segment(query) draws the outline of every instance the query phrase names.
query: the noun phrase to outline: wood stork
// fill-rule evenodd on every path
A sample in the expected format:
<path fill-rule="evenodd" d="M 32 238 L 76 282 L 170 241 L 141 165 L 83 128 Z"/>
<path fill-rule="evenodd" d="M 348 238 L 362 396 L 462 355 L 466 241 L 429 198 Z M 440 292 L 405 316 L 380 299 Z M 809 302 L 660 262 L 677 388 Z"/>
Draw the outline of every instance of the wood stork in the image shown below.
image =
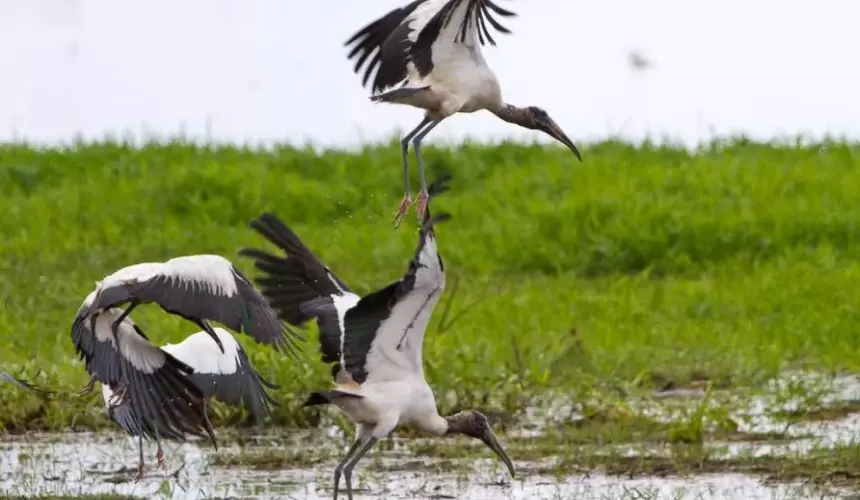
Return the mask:
<path fill-rule="evenodd" d="M 51 394 L 54 392 L 35 387 L 31 382 L 32 378 L 28 379 L 20 378 L 22 371 L 16 376 L 0 369 L 0 380 L 10 383 L 17 386 L 37 393 L 46 394 Z"/>
<path fill-rule="evenodd" d="M 95 298 L 86 314 L 98 310 L 129 304 L 128 308 L 115 320 L 117 325 L 141 303 L 157 302 L 164 311 L 181 316 L 195 323 L 211 336 L 223 353 L 224 347 L 207 320 L 217 321 L 239 332 L 243 331 L 259 342 L 272 345 L 277 349 L 295 355 L 297 347 L 293 339 L 288 336 L 276 313 L 242 273 L 229 260 L 217 255 L 194 255 L 174 258 L 162 263 L 141 263 L 122 268 L 97 283 Z M 298 338 L 294 332 L 290 331 L 291 335 Z"/>
<path fill-rule="evenodd" d="M 411 424 L 436 436 L 461 434 L 479 439 L 500 457 L 514 477 L 514 466 L 491 429 L 486 416 L 476 410 L 468 410 L 446 417 L 439 416 L 432 390 L 424 379 L 422 364 L 423 337 L 431 314 L 445 287 L 444 265 L 437 249 L 433 223 L 449 218 L 445 213 L 431 218 L 427 209 L 419 233 L 418 246 L 405 275 L 398 281 L 360 298 L 302 244 L 298 237 L 273 215 L 264 215 L 252 223 L 253 227 L 284 251 L 286 259 L 255 249 L 243 249 L 239 254 L 256 258 L 257 269 L 264 272 L 258 283 L 285 320 L 298 324 L 317 317 L 322 361 L 333 362 L 334 389 L 311 393 L 304 406 L 333 404 L 357 426 L 355 441 L 334 471 L 334 499 L 338 496 L 340 477 L 344 476 L 348 498 L 352 498 L 351 476 L 355 465 L 378 440 L 387 436 L 398 426 Z M 430 185 L 428 192 L 433 197 L 445 190 L 444 181 Z"/>
<path fill-rule="evenodd" d="M 420 148 L 423 138 L 444 119 L 456 113 L 471 113 L 485 108 L 503 120 L 527 128 L 542 131 L 564 144 L 582 161 L 581 152 L 544 109 L 535 106 L 517 107 L 503 101 L 498 81 L 482 55 L 480 45 L 495 44 L 487 24 L 499 32 L 511 33 L 492 16 L 510 17 L 516 14 L 502 8 L 491 0 L 416 0 L 403 7 L 395 9 L 364 27 L 345 42 L 346 47 L 354 44 L 347 59 L 355 59 L 354 71 L 359 74 L 364 66 L 363 86 L 367 84 L 376 69 L 371 87 L 373 94 L 371 101 L 408 105 L 426 110 L 424 117 L 416 127 L 401 139 L 401 148 L 405 193 L 395 219 L 397 226 L 411 204 L 408 158 L 408 144 L 411 139 L 415 151 L 420 183 L 420 189 L 416 209 L 420 218 L 428 199 Z"/>
<path fill-rule="evenodd" d="M 166 344 L 160 349 L 194 369 L 194 373 L 190 376 L 205 398 L 214 397 L 228 404 L 245 407 L 257 423 L 270 414 L 272 406 L 280 405 L 265 390 L 280 388 L 265 380 L 254 368 L 242 347 L 229 332 L 221 328 L 214 328 L 215 333 L 226 350 L 222 353 L 206 331 L 202 331 L 192 334 L 178 344 Z M 118 394 L 108 385 L 102 383 L 102 393 L 109 417 L 122 427 L 131 437 L 138 437 L 140 459 L 136 481 L 143 476 L 143 439 L 154 438 L 157 444 L 156 467 L 163 467 L 164 454 L 159 438 L 177 441 L 186 441 L 185 436 L 155 423 L 151 425 L 144 419 L 139 418 L 130 404 L 118 401 Z M 127 316 L 123 321 L 133 325 Z"/>
<path fill-rule="evenodd" d="M 202 437 L 207 436 L 215 445 L 215 438 L 205 410 L 204 394 L 191 377 L 195 370 L 164 350 L 150 343 L 143 331 L 120 308 L 96 309 L 92 307 L 98 293 L 94 290 L 85 298 L 76 315 L 72 329 L 72 338 L 76 351 L 85 362 L 86 370 L 91 376 L 90 389 L 96 380 L 108 386 L 113 394 L 113 404 L 124 404 L 135 418 L 136 427 L 148 433 L 169 436 L 193 435 Z"/>

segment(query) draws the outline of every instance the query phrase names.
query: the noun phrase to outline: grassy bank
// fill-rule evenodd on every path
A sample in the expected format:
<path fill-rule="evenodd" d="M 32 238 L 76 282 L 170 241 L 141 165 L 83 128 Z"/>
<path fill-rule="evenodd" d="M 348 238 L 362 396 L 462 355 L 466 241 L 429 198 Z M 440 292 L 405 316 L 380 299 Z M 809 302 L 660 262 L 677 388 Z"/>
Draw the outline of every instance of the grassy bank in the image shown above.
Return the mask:
<path fill-rule="evenodd" d="M 582 166 L 562 149 L 513 145 L 425 150 L 432 178 L 447 171 L 455 175 L 451 190 L 435 205 L 455 217 L 439 229 L 440 247 L 449 270 L 451 313 L 466 309 L 448 329 L 439 324 L 439 311 L 425 340 L 426 371 L 443 411 L 469 405 L 515 411 L 551 390 L 575 396 L 596 392 L 609 396 L 709 379 L 724 385 L 755 385 L 787 368 L 855 370 L 860 362 L 860 259 L 860 145 L 833 144 L 793 147 L 736 141 L 692 153 L 677 149 L 606 142 L 589 147 Z M 77 308 L 96 280 L 124 265 L 198 253 L 222 253 L 251 275 L 249 262 L 236 256 L 238 248 L 263 242 L 246 224 L 263 210 L 274 211 L 353 288 L 364 293 L 400 277 L 415 245 L 414 217 L 395 232 L 389 222 L 402 194 L 398 150 L 393 144 L 367 148 L 358 153 L 285 149 L 266 151 L 171 144 L 135 148 L 118 144 L 94 144 L 65 149 L 37 150 L 22 146 L 0 146 L 0 334 L 5 343 L 0 361 L 6 369 L 46 370 L 38 382 L 61 391 L 75 390 L 88 381 L 81 363 L 75 358 L 69 332 Z M 105 424 L 100 392 L 83 398 L 60 394 L 48 402 L 6 384 L 0 387 L 0 423 L 5 429 L 95 427 Z M 281 386 L 277 423 L 313 425 L 318 414 L 298 408 L 308 390 L 328 385 L 327 369 L 316 360 L 315 343 L 306 344 L 304 361 L 294 362 L 242 338 L 259 370 Z M 156 342 L 179 341 L 194 328 L 151 307 L 135 312 L 135 319 Z"/>

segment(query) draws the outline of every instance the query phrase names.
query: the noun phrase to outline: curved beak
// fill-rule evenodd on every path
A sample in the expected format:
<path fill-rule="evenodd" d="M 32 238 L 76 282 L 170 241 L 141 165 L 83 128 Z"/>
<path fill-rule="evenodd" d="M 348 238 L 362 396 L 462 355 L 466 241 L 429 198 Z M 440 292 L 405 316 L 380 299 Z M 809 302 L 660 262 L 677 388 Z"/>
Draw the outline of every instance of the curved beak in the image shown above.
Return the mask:
<path fill-rule="evenodd" d="M 566 146 L 573 152 L 580 162 L 582 162 L 582 157 L 580 152 L 574 143 L 569 138 L 566 134 L 554 121 L 550 119 L 549 123 L 540 129 Z"/>
<path fill-rule="evenodd" d="M 515 476 L 515 468 L 507 454 L 504 450 L 493 432 L 489 427 L 486 431 L 481 439 L 506 465 L 513 479 Z"/>

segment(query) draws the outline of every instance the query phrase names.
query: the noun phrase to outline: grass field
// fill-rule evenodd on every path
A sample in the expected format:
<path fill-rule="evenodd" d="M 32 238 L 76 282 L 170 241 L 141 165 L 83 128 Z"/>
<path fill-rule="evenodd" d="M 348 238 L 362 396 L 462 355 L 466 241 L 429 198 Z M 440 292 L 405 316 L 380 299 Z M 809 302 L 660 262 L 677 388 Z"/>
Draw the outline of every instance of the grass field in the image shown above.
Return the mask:
<path fill-rule="evenodd" d="M 725 387 L 755 387 L 786 369 L 857 370 L 860 356 L 860 145 L 835 143 L 804 146 L 760 144 L 737 140 L 690 152 L 675 148 L 605 142 L 586 148 L 584 165 L 562 149 L 508 144 L 425 150 L 431 177 L 453 173 L 452 189 L 433 206 L 454 215 L 437 233 L 449 273 L 450 318 L 464 310 L 450 326 L 439 325 L 439 310 L 425 340 L 425 369 L 443 412 L 468 405 L 511 412 L 550 398 L 613 397 L 710 379 Z M 351 286 L 363 294 L 400 277 L 415 246 L 414 213 L 396 233 L 389 222 L 402 194 L 398 149 L 394 145 L 370 146 L 358 153 L 280 148 L 267 151 L 173 143 L 136 148 L 112 142 L 56 149 L 0 145 L 0 334 L 4 340 L 0 362 L 6 370 L 46 371 L 36 382 L 64 392 L 80 388 L 88 379 L 69 339 L 72 317 L 95 281 L 124 265 L 198 253 L 222 253 L 251 275 L 254 267 L 236 255 L 241 246 L 263 246 L 263 240 L 248 228 L 248 221 L 266 209 L 277 214 Z M 47 401 L 7 384 L 0 386 L 0 425 L 7 430 L 93 428 L 107 424 L 100 392 L 84 398 L 61 394 Z M 312 328 L 302 361 L 292 362 L 245 337 L 240 339 L 263 374 L 281 385 L 276 423 L 312 426 L 319 414 L 299 408 L 308 391 L 329 385 L 328 369 L 317 361 Z M 156 342 L 178 341 L 195 329 L 151 306 L 135 312 L 135 319 Z"/>

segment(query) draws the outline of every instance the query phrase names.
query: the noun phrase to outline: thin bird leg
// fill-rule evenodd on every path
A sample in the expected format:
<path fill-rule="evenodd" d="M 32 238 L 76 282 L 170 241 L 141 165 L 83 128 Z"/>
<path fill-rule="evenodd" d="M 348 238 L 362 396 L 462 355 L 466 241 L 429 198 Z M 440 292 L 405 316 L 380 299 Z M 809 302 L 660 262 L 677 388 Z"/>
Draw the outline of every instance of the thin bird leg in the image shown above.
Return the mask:
<path fill-rule="evenodd" d="M 354 468 L 357 463 L 377 441 L 377 438 L 371 436 L 355 454 L 348 464 L 344 468 L 343 472 L 347 490 L 347 494 L 348 500 L 352 500 L 352 473 Z"/>
<path fill-rule="evenodd" d="M 135 477 L 134 481 L 135 483 L 139 482 L 142 477 L 143 477 L 144 471 L 143 442 L 142 444 L 143 438 L 143 433 L 141 432 L 138 437 L 139 437 L 139 461 L 138 472 Z"/>
<path fill-rule="evenodd" d="M 164 453 L 160 442 L 158 430 L 157 426 L 155 426 L 154 431 L 155 436 L 155 440 L 157 444 L 156 462 L 156 468 L 164 469 Z"/>
<path fill-rule="evenodd" d="M 357 438 L 353 443 L 341 461 L 336 467 L 334 473 L 334 500 L 337 500 L 338 496 L 339 487 L 340 479 L 344 466 L 346 465 L 350 458 L 356 451 L 362 442 L 362 438 Z"/>
<path fill-rule="evenodd" d="M 94 385 L 96 381 L 95 375 L 91 376 L 90 380 L 86 386 L 85 386 L 79 391 L 75 393 L 78 396 L 82 396 L 88 394 L 94 389 Z"/>
<path fill-rule="evenodd" d="M 395 228 L 399 226 L 411 203 L 410 188 L 410 180 L 408 164 L 408 146 L 410 141 L 426 126 L 433 121 L 426 115 L 421 122 L 401 140 L 401 147 L 402 163 L 404 180 L 405 194 L 400 204 L 399 209 L 394 219 Z"/>
<path fill-rule="evenodd" d="M 430 124 L 414 137 L 413 141 L 413 147 L 416 155 L 420 184 L 420 189 L 416 206 L 416 212 L 419 218 L 423 217 L 426 211 L 429 200 L 429 195 L 426 182 L 422 159 L 420 152 L 421 142 L 428 133 L 438 125 L 442 120 L 433 120 Z"/>

